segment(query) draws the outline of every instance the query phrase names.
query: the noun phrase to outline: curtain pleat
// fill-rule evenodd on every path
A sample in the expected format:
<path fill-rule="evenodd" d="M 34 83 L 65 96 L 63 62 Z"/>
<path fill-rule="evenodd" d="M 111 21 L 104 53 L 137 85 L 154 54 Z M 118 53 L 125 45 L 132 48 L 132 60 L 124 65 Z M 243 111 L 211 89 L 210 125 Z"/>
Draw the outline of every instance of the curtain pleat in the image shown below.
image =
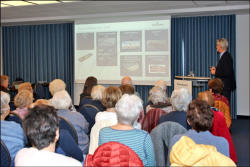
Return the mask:
<path fill-rule="evenodd" d="M 73 23 L 68 23 L 66 24 L 50 24 L 36 25 L 14 26 L 9 26 L 3 27 L 3 70 L 4 74 L 8 75 L 11 84 L 17 77 L 23 78 L 26 82 L 36 83 L 39 81 L 49 82 L 54 79 L 57 78 L 64 80 L 67 85 L 67 89 L 71 96 L 73 95 L 74 70 L 74 66 L 73 39 Z"/>

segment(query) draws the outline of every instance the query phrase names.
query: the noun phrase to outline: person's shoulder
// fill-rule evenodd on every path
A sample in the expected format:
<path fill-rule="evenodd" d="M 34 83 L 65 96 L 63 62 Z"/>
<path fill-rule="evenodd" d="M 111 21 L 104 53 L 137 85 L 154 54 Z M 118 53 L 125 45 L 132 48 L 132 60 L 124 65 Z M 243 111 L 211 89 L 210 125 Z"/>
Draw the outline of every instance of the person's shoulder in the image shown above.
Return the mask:
<path fill-rule="evenodd" d="M 13 129 L 18 130 L 22 130 L 22 129 L 21 125 L 17 123 L 14 121 L 9 121 L 1 120 L 1 127 L 5 127 L 6 126 L 9 130 L 10 128 Z"/>
<path fill-rule="evenodd" d="M 81 162 L 71 157 L 70 157 L 56 153 L 54 153 L 55 162 L 56 161 L 60 162 L 60 164 L 63 164 L 65 166 L 82 166 Z"/>

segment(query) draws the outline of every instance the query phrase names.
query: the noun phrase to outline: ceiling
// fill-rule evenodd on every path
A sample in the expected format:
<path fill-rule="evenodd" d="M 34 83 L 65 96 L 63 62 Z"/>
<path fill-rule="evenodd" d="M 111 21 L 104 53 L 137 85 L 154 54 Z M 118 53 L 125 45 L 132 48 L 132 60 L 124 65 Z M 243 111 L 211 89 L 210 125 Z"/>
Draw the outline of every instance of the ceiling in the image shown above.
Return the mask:
<path fill-rule="evenodd" d="M 9 7 L 1 8 L 1 23 L 4 25 L 18 24 L 41 23 L 43 22 L 46 23 L 58 21 L 57 22 L 73 21 L 78 18 L 86 18 L 91 19 L 103 17 L 117 17 L 139 15 L 148 15 L 152 16 L 157 15 L 188 16 L 195 15 L 204 15 L 227 14 L 232 14 L 249 13 L 249 1 L 71 1 L 73 2 L 39 5 L 22 6 L 14 7 Z"/>

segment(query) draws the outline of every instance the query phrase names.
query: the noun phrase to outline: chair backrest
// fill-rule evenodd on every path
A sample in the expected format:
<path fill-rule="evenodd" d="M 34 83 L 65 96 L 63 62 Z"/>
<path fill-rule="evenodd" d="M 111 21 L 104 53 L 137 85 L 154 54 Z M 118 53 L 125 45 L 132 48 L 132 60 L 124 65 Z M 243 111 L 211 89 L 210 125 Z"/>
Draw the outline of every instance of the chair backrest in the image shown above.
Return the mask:
<path fill-rule="evenodd" d="M 97 148 L 93 155 L 87 155 L 84 162 L 84 166 L 93 167 L 119 166 L 125 166 L 138 167 L 143 166 L 143 163 L 138 155 L 129 147 L 125 145 L 118 142 L 108 142 L 103 144 Z"/>
<path fill-rule="evenodd" d="M 0 166 L 8 166 L 9 167 L 11 164 L 11 159 L 9 151 L 8 151 L 7 147 L 1 139 L 1 159 Z"/>
<path fill-rule="evenodd" d="M 230 105 L 228 100 L 225 96 L 221 95 L 213 95 L 214 101 L 214 107 L 217 108 L 223 113 L 226 120 L 227 125 L 228 129 L 231 125 L 231 118 Z"/>
<path fill-rule="evenodd" d="M 142 123 L 142 129 L 148 132 L 149 134 L 153 128 L 157 126 L 158 121 L 161 116 L 166 114 L 167 113 L 159 108 L 152 108 L 154 109 L 150 109 L 145 116 Z"/>
<path fill-rule="evenodd" d="M 68 131 L 74 139 L 78 145 L 78 136 L 76 131 L 74 127 L 69 121 L 64 118 L 60 116 L 59 117 L 59 127 L 60 129 L 64 129 Z"/>
<path fill-rule="evenodd" d="M 154 147 L 156 161 L 156 165 L 159 166 L 167 166 L 168 149 L 170 144 L 170 142 L 173 136 L 179 134 L 183 134 L 187 131 L 183 126 L 178 123 L 170 121 L 168 121 L 160 124 L 153 129 L 150 134 Z"/>
<path fill-rule="evenodd" d="M 22 126 L 22 120 L 19 116 L 19 115 L 15 113 L 12 113 L 6 117 L 5 120 L 8 121 L 13 121 L 19 124 L 20 124 L 21 128 Z"/>
<path fill-rule="evenodd" d="M 100 112 L 100 110 L 95 106 L 91 104 L 85 104 L 79 108 L 79 112 L 83 115 L 89 124 L 89 128 L 88 133 L 89 134 L 92 127 L 94 126 L 95 122 L 95 117 L 98 112 Z"/>

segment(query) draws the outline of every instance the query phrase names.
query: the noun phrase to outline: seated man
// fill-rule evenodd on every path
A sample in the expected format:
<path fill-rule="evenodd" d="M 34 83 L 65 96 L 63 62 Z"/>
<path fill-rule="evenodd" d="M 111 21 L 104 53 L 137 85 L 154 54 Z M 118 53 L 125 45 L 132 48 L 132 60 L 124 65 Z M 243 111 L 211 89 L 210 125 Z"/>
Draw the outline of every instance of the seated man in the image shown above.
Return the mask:
<path fill-rule="evenodd" d="M 18 166 L 83 166 L 80 162 L 72 158 L 59 154 L 55 153 L 56 143 L 59 137 L 59 122 L 56 110 L 52 106 L 41 105 L 40 106 L 36 106 L 30 110 L 30 114 L 27 116 L 23 122 L 23 128 L 26 135 L 32 146 L 31 148 L 24 148 L 17 153 L 15 160 L 15 165 Z"/>

